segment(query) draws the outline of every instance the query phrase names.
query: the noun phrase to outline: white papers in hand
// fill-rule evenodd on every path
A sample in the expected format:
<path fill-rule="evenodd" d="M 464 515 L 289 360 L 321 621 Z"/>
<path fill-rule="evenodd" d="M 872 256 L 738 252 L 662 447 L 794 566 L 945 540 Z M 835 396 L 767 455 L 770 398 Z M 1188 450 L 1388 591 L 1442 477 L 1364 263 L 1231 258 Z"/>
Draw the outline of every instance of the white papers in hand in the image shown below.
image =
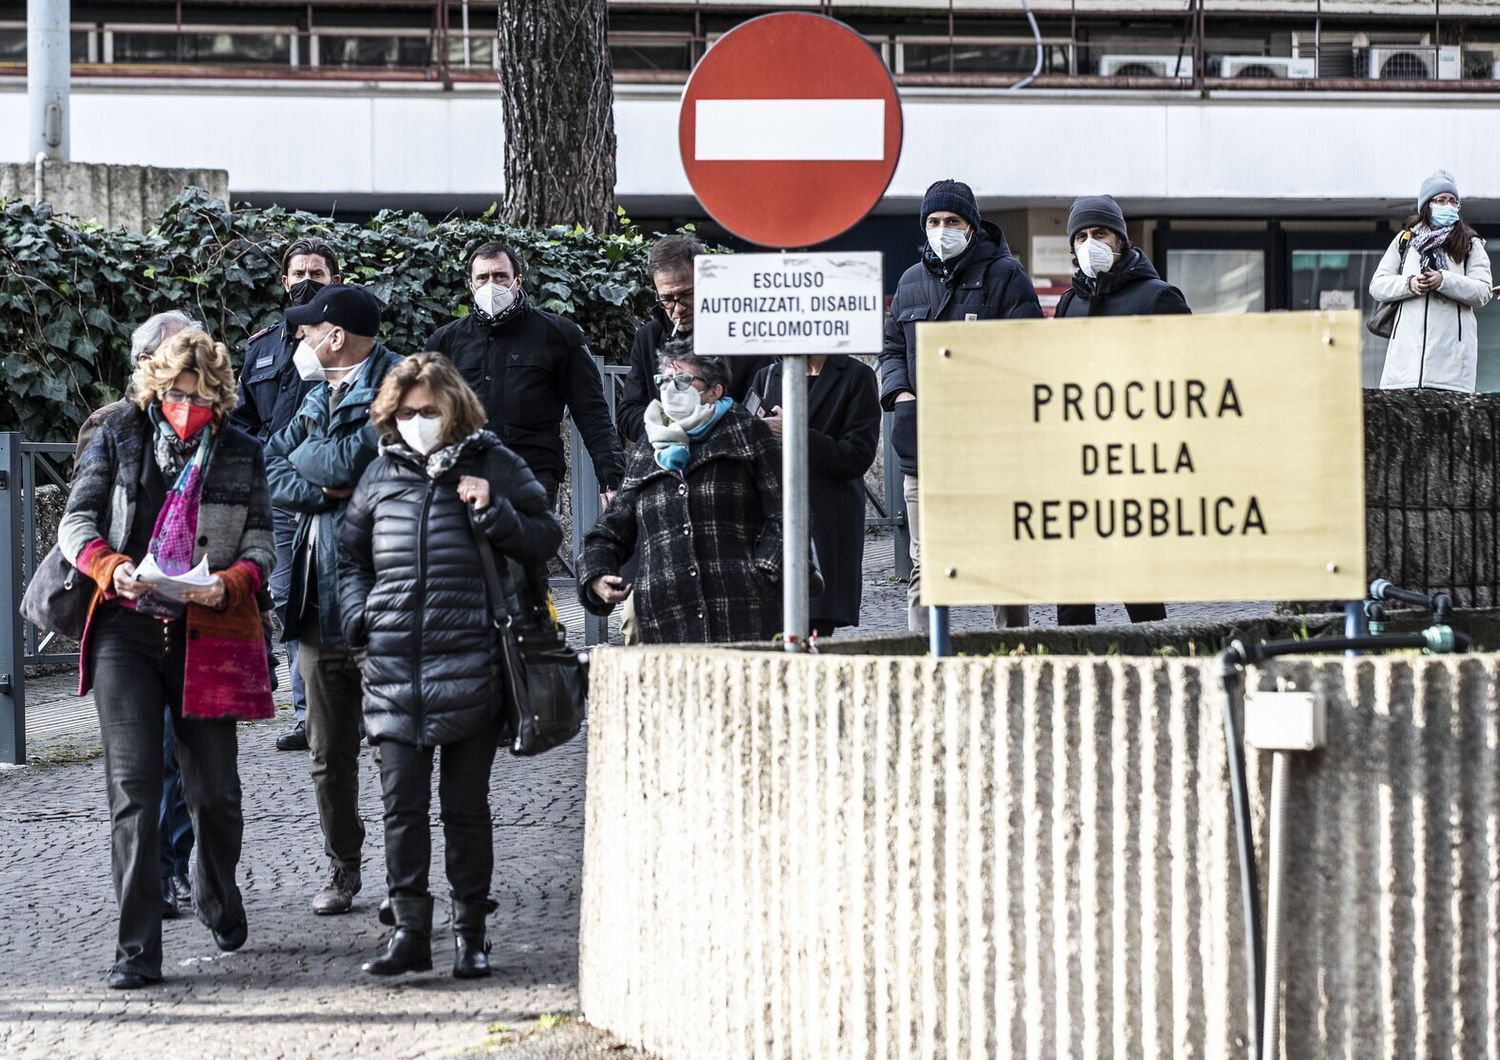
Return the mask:
<path fill-rule="evenodd" d="M 213 576 L 209 570 L 206 556 L 194 569 L 182 574 L 169 575 L 161 570 L 153 555 L 148 553 L 137 567 L 135 578 L 152 586 L 154 590 L 173 600 L 181 602 L 186 592 L 207 588 L 213 584 Z"/>

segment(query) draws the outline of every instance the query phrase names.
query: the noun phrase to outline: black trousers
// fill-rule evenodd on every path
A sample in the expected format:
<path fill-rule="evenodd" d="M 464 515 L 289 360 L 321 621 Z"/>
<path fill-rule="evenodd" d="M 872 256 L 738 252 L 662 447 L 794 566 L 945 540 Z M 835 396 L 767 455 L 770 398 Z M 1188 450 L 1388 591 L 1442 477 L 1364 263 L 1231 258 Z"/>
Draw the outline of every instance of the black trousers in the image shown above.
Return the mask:
<path fill-rule="evenodd" d="M 235 722 L 182 717 L 185 633 L 183 621 L 163 622 L 108 603 L 101 605 L 89 634 L 89 658 L 102 739 L 111 822 L 113 881 L 120 913 L 115 967 L 155 978 L 161 975 L 163 898 L 160 856 L 159 808 L 163 793 L 164 702 L 171 711 L 184 796 L 196 838 L 197 858 L 192 872 L 194 900 L 199 919 L 210 928 L 227 931 L 245 920 L 242 896 L 235 882 L 243 831 Z"/>
<path fill-rule="evenodd" d="M 1096 624 L 1095 604 L 1057 605 L 1057 621 L 1059 626 L 1088 625 Z M 1131 622 L 1140 622 L 1164 620 L 1167 616 L 1164 604 L 1156 603 L 1126 603 L 1125 607 Z"/>
<path fill-rule="evenodd" d="M 360 870 L 365 832 L 359 809 L 360 726 L 362 697 L 361 673 L 356 653 L 345 645 L 325 645 L 321 638 L 318 610 L 310 609 L 304 615 L 297 663 L 302 676 L 307 703 L 306 730 L 315 795 L 325 840 L 325 851 L 332 864 L 346 870 Z"/>
<path fill-rule="evenodd" d="M 446 849 L 446 872 L 455 905 L 481 909 L 488 896 L 493 866 L 493 838 L 488 795 L 490 774 L 496 752 L 496 735 L 489 733 L 442 745 L 438 757 L 440 810 Z M 430 812 L 434 750 L 386 739 L 379 744 L 383 799 L 388 891 L 393 898 L 428 896 L 431 855 Z"/>

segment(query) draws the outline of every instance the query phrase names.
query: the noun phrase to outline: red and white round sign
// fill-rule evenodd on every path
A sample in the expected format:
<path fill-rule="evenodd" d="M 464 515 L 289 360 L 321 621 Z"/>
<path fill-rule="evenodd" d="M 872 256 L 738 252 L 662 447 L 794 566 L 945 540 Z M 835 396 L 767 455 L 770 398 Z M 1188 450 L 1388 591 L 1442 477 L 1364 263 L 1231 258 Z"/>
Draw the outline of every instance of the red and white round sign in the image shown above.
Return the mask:
<path fill-rule="evenodd" d="M 893 79 L 875 49 L 847 25 L 822 15 L 783 12 L 746 21 L 715 42 L 695 68 L 684 91 L 679 120 L 679 146 L 687 176 L 703 208 L 725 229 L 748 241 L 769 247 L 806 248 L 841 234 L 864 217 L 885 192 L 899 159 L 902 139 L 901 105 Z"/>

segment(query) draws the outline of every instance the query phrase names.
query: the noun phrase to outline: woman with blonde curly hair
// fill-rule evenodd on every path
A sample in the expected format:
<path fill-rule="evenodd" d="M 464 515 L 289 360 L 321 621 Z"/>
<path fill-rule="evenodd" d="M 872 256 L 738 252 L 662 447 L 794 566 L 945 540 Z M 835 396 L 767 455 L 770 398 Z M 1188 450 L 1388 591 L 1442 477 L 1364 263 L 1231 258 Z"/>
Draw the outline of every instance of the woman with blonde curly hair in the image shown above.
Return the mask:
<path fill-rule="evenodd" d="M 198 852 L 192 884 L 197 913 L 222 951 L 236 950 L 247 940 L 246 912 L 235 880 L 243 832 L 235 721 L 270 717 L 273 710 L 257 593 L 275 564 L 269 498 L 261 446 L 226 420 L 236 401 L 234 376 L 227 350 L 200 329 L 179 332 L 134 369 L 131 404 L 98 428 L 80 465 L 58 536 L 66 558 L 97 585 L 81 645 L 80 694 L 94 688 L 103 745 L 112 827 L 112 866 L 119 911 L 116 961 L 107 981 L 112 989 L 135 989 L 161 980 L 163 899 L 158 861 L 158 806 L 162 784 L 163 702 L 172 711 L 179 765 Z M 184 575 L 205 561 L 211 576 L 207 584 L 182 591 L 137 576 L 147 555 L 166 576 Z"/>
<path fill-rule="evenodd" d="M 485 410 L 452 363 L 440 353 L 412 355 L 388 372 L 370 409 L 372 427 L 380 439 L 379 455 L 365 471 L 345 512 L 338 555 L 339 614 L 348 644 L 363 649 L 363 708 L 367 733 L 380 750 L 388 892 L 396 929 L 384 952 L 362 966 L 367 973 L 384 976 L 431 969 L 432 896 L 429 889 L 431 781 L 435 750 L 441 746 L 439 792 L 453 911 L 454 977 L 475 978 L 489 974 L 485 925 L 494 854 L 487 786 L 497 743 L 497 725 L 491 709 L 495 689 L 502 686 L 501 658 L 482 571 L 479 537 L 500 557 L 526 564 L 542 564 L 560 544 L 562 533 L 543 488 L 523 461 L 485 428 Z"/>

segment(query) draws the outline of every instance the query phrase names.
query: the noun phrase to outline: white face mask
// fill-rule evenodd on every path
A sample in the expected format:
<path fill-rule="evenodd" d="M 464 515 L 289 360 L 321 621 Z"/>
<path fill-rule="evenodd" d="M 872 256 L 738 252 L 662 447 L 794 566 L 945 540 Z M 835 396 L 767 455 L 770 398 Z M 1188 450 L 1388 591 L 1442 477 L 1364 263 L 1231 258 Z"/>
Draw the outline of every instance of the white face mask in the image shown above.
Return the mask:
<path fill-rule="evenodd" d="M 440 416 L 419 416 L 404 420 L 397 419 L 397 429 L 403 441 L 414 451 L 425 456 L 438 447 L 441 436 L 442 421 Z"/>
<path fill-rule="evenodd" d="M 477 290 L 474 297 L 477 306 L 492 317 L 498 317 L 511 307 L 515 299 L 514 290 L 509 286 L 489 282 Z"/>
<path fill-rule="evenodd" d="M 326 380 L 326 373 L 317 353 L 331 337 L 332 332 L 315 346 L 310 344 L 305 338 L 300 341 L 293 354 L 293 363 L 303 381 L 318 382 Z"/>
<path fill-rule="evenodd" d="M 681 421 L 692 415 L 697 409 L 701 401 L 699 392 L 691 386 L 686 390 L 679 390 L 670 383 L 659 391 L 661 404 L 668 418 L 674 421 Z"/>
<path fill-rule="evenodd" d="M 1090 236 L 1084 243 L 1075 247 L 1075 253 L 1079 263 L 1080 270 L 1089 278 L 1093 278 L 1112 267 L 1116 259 L 1116 254 L 1109 245 Z"/>
<path fill-rule="evenodd" d="M 947 261 L 960 255 L 968 246 L 970 239 L 970 233 L 959 229 L 943 227 L 927 229 L 926 234 L 929 245 L 935 255 L 942 261 Z"/>

